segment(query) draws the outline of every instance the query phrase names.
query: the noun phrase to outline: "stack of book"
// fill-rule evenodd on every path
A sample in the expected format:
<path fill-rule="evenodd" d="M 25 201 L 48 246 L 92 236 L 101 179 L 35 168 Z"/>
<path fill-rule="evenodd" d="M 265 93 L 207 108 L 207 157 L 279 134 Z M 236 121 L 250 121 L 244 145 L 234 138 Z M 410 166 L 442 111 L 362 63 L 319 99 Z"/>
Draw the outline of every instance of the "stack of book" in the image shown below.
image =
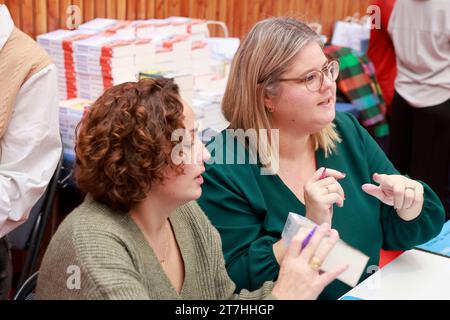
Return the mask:
<path fill-rule="evenodd" d="M 200 79 L 211 76 L 212 72 L 211 65 L 210 52 L 210 48 L 208 44 L 209 32 L 207 25 L 207 20 L 193 19 L 189 24 L 188 31 L 191 36 L 192 43 L 191 64 L 192 68 L 192 72 L 195 78 L 195 82 L 202 81 Z"/>
<path fill-rule="evenodd" d="M 93 100 L 80 99 L 72 99 L 61 101 L 59 105 L 59 113 L 60 131 L 63 147 L 64 158 L 69 161 L 74 161 L 75 157 L 75 153 L 74 149 L 75 145 L 75 130 L 78 124 L 81 120 L 85 111 L 93 104 Z"/>
<path fill-rule="evenodd" d="M 101 95 L 104 91 L 112 86 L 129 81 L 136 81 L 134 63 L 135 50 L 136 48 L 135 40 L 123 40 L 114 33 L 104 32 L 100 34 L 74 43 L 74 57 L 78 97 L 86 99 L 95 99 Z"/>
<path fill-rule="evenodd" d="M 136 75 L 143 71 L 150 70 L 174 70 L 176 74 L 197 76 L 197 82 L 208 82 L 212 74 L 209 48 L 207 40 L 208 36 L 207 21 L 182 17 L 171 17 L 166 19 L 155 19 L 131 21 L 99 18 L 84 23 L 75 31 L 59 30 L 38 36 L 38 41 L 50 54 L 58 69 L 59 96 L 62 100 L 74 98 L 95 99 L 101 95 L 106 89 L 114 85 L 129 81 L 137 81 Z M 187 100 L 192 96 L 193 88 L 183 90 Z"/>
<path fill-rule="evenodd" d="M 38 36 L 37 39 L 38 43 L 49 53 L 57 68 L 58 91 L 58 95 L 61 100 L 76 98 L 78 95 L 76 83 L 76 76 L 75 65 L 73 57 L 73 43 L 80 40 L 86 39 L 92 36 L 96 33 L 95 31 L 81 30 L 70 31 L 61 29 L 49 33 Z"/>
<path fill-rule="evenodd" d="M 229 125 L 229 122 L 224 117 L 221 108 L 221 103 L 224 91 L 222 88 L 210 89 L 206 90 L 195 90 L 192 105 L 192 107 L 196 115 L 196 118 L 199 123 L 200 130 L 202 135 L 201 138 L 203 142 L 207 143 L 210 139 Z"/>

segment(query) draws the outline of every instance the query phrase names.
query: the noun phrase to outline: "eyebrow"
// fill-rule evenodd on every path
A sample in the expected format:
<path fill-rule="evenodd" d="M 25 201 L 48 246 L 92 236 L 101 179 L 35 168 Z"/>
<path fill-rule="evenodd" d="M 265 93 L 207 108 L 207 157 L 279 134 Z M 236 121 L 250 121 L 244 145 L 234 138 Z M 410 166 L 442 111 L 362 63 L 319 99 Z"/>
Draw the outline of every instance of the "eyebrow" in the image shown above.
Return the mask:
<path fill-rule="evenodd" d="M 318 69 L 314 68 L 310 68 L 312 69 L 309 69 L 303 72 L 300 77 L 305 76 L 310 72 Z M 329 62 L 328 58 L 324 63 L 320 69 L 321 71 Z"/>

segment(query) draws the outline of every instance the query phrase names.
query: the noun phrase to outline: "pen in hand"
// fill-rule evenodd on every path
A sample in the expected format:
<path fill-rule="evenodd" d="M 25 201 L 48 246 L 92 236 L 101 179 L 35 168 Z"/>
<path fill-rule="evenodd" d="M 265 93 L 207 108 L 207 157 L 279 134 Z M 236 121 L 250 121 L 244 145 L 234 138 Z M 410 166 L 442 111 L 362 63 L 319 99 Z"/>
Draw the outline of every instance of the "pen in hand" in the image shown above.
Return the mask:
<path fill-rule="evenodd" d="M 317 226 L 315 226 L 310 232 L 307 236 L 303 241 L 301 245 L 301 250 L 303 250 L 308 244 L 315 232 L 317 228 Z"/>
<path fill-rule="evenodd" d="M 326 172 L 327 168 L 324 168 L 324 169 L 319 179 L 320 180 L 324 179 L 325 177 L 326 179 Z M 333 203 L 330 208 L 330 214 L 333 215 Z"/>

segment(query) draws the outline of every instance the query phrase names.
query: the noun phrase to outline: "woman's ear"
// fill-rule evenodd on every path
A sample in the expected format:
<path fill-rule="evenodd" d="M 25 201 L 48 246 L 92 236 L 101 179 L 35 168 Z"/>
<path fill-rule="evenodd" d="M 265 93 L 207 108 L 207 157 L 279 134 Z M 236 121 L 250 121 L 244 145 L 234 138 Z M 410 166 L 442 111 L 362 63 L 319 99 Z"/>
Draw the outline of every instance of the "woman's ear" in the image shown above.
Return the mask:
<path fill-rule="evenodd" d="M 272 97 L 266 94 L 266 95 L 264 99 L 264 104 L 267 110 L 271 113 L 273 113 L 275 108 L 274 103 Z"/>

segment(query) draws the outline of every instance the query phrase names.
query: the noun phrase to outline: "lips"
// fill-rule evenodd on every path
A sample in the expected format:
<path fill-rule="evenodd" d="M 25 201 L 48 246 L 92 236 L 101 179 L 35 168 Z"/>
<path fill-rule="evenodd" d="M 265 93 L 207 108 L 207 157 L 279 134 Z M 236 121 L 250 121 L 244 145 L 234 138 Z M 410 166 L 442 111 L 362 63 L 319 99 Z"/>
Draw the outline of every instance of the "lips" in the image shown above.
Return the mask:
<path fill-rule="evenodd" d="M 200 175 L 195 178 L 195 179 L 199 184 L 203 184 L 204 181 L 202 175 Z"/>
<path fill-rule="evenodd" d="M 202 175 L 205 171 L 205 169 L 203 168 L 200 173 L 200 174 L 195 177 L 195 180 L 201 183 L 203 183 L 203 179 Z"/>
<path fill-rule="evenodd" d="M 332 99 L 331 97 L 327 97 L 327 98 L 318 103 L 318 105 L 329 105 L 327 104 L 331 103 Z"/>

